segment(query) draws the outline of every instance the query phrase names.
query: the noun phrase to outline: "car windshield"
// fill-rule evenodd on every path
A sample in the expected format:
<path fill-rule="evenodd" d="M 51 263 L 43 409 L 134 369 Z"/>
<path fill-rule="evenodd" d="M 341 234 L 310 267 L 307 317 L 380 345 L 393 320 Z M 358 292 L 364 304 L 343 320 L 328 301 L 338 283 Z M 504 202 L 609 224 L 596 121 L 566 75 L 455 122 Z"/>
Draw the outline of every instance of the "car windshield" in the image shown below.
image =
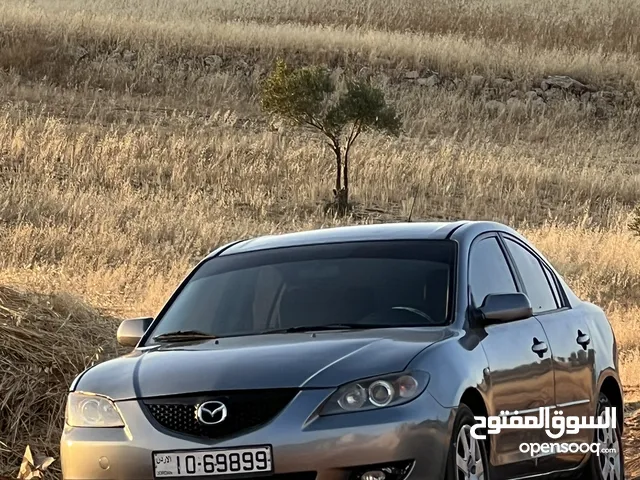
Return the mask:
<path fill-rule="evenodd" d="M 447 324 L 450 316 L 455 245 L 452 241 L 375 241 L 299 246 L 225 255 L 205 261 L 191 276 L 162 314 L 147 343 L 154 344 L 153 338 L 175 332 L 198 332 L 199 337 L 206 335 L 218 337 L 259 334 L 280 330 L 301 331 L 307 327 L 335 325 L 356 328 L 407 326 L 439 326 Z"/>

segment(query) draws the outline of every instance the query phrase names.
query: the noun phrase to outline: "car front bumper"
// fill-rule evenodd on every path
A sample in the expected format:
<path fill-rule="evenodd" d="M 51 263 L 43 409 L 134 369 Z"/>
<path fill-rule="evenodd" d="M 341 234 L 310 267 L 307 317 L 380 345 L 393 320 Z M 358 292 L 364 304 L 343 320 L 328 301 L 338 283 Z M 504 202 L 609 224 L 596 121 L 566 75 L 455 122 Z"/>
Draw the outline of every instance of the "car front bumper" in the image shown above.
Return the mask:
<path fill-rule="evenodd" d="M 154 480 L 152 457 L 153 451 L 198 450 L 213 448 L 228 448 L 267 444 L 272 446 L 275 474 L 315 471 L 317 480 L 347 480 L 355 468 L 410 460 L 416 462 L 406 480 L 443 479 L 448 447 L 455 412 L 442 406 L 427 392 L 408 404 L 383 409 L 322 417 L 309 417 L 311 410 L 322 403 L 334 390 L 330 389 L 304 390 L 271 422 L 256 430 L 221 441 L 173 436 L 154 427 L 137 400 L 122 401 L 117 403 L 126 424 L 126 428 L 78 428 L 66 427 L 61 438 L 61 461 L 64 480 Z"/>

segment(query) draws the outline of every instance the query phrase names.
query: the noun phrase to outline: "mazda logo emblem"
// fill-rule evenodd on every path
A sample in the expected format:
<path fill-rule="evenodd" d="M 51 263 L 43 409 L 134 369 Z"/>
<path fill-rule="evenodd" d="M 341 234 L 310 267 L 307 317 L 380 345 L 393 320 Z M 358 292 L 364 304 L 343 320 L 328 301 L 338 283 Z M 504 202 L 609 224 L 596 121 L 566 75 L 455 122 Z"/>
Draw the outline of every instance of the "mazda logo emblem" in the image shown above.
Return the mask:
<path fill-rule="evenodd" d="M 222 402 L 216 401 L 203 402 L 197 409 L 196 414 L 198 421 L 206 425 L 214 425 L 223 422 L 226 418 L 228 413 L 227 408 Z"/>

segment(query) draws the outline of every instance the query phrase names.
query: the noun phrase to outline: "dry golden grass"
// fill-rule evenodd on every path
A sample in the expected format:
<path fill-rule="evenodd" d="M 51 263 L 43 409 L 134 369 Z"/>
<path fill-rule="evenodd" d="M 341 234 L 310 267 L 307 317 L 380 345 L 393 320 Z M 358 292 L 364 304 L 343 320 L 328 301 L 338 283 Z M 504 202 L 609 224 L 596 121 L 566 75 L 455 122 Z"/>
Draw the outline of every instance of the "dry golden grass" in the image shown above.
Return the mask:
<path fill-rule="evenodd" d="M 0 389 L 2 396 L 0 403 L 0 431 L 3 435 L 0 445 L 0 472 L 15 473 L 27 440 L 38 451 L 51 448 L 60 435 L 60 422 L 51 419 L 64 417 L 64 403 L 59 400 L 65 398 L 69 383 L 75 374 L 94 363 L 118 354 L 113 344 L 116 322 L 111 318 L 104 317 L 68 295 L 29 295 L 0 285 Z"/>
<path fill-rule="evenodd" d="M 24 374 L 29 381 L 11 386 L 11 401 L 33 390 L 53 399 L 99 347 L 114 352 L 110 317 L 154 314 L 195 261 L 219 244 L 240 237 L 341 224 L 406 218 L 416 193 L 414 219 L 491 219 L 512 223 L 546 253 L 580 295 L 606 308 L 621 346 L 622 374 L 627 391 L 640 392 L 640 242 L 626 228 L 632 207 L 640 201 L 640 39 L 640 4 L 632 0 L 595 1 L 446 0 L 303 0 L 3 0 L 0 11 L 0 284 L 20 289 L 0 288 L 0 335 L 0 358 L 13 359 L 0 377 L 0 388 Z M 404 133 L 398 140 L 364 135 L 354 149 L 351 190 L 358 206 L 352 218 L 336 219 L 321 215 L 331 184 L 331 154 L 317 138 L 302 131 L 272 128 L 257 106 L 258 81 L 278 55 L 295 64 L 320 63 L 354 72 L 367 68 L 405 118 Z M 469 76 L 480 73 L 488 78 L 509 77 L 521 91 L 532 89 L 547 74 L 568 74 L 599 87 L 623 91 L 626 101 L 602 113 L 572 98 L 536 110 L 527 105 L 496 116 L 487 106 L 488 99 L 506 99 L 510 92 L 469 88 Z M 26 405 L 0 403 L 0 440 L 7 438 L 21 450 L 30 430 L 37 445 L 54 445 L 59 426 L 2 419 Z M 45 340 L 20 335 L 16 319 L 27 319 L 33 330 L 66 331 L 50 340 L 48 354 L 17 353 L 18 346 Z M 432 69 L 460 81 L 455 88 L 426 88 L 402 81 L 405 71 Z M 28 361 L 43 369 L 55 367 L 56 386 L 19 367 Z M 202 57 L 215 54 L 223 59 L 220 68 L 206 67 Z M 64 355 L 76 333 L 86 348 Z M 93 307 L 77 306 L 80 297 Z"/>
<path fill-rule="evenodd" d="M 263 3 L 253 0 L 242 2 L 203 0 L 193 2 L 151 0 L 114 2 L 107 0 L 31 0 L 27 8 L 22 0 L 6 0 L 0 7 L 0 15 L 5 25 L 5 49 L 0 60 L 25 75 L 47 73 L 55 79 L 59 73 L 60 55 L 51 55 L 51 46 L 80 44 L 92 54 L 93 68 L 81 73 L 70 67 L 64 78 L 81 76 L 83 81 L 106 84 L 118 80 L 105 77 L 103 53 L 116 44 L 141 52 L 139 62 L 126 87 L 136 89 L 149 82 L 148 74 L 156 62 L 188 63 L 196 54 L 237 54 L 253 62 L 264 62 L 284 53 L 298 60 L 357 66 L 428 67 L 439 71 L 463 74 L 478 72 L 491 76 L 504 75 L 524 80 L 546 74 L 565 73 L 598 84 L 635 86 L 640 79 L 638 27 L 640 23 L 640 7 L 632 0 L 617 0 L 603 4 L 594 0 L 583 2 L 576 0 L 561 5 L 550 1 L 537 2 L 533 7 L 523 0 L 470 0 L 423 2 L 416 0 L 385 2 L 381 0 L 337 2 L 275 0 Z M 31 55 L 44 62 L 24 61 Z M 163 77 L 167 72 L 161 71 L 154 74 Z"/>

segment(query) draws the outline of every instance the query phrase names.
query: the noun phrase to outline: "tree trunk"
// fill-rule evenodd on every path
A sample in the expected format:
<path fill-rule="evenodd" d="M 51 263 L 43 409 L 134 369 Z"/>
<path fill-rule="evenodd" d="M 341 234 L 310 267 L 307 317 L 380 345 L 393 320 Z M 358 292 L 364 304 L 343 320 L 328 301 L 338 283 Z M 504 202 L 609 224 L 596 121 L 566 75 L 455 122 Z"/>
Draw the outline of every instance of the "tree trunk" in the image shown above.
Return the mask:
<path fill-rule="evenodd" d="M 334 148 L 334 152 L 336 156 L 336 169 L 335 192 L 336 196 L 341 189 L 342 160 L 341 150 L 338 144 Z"/>
<path fill-rule="evenodd" d="M 333 148 L 336 158 L 336 168 L 335 187 L 333 190 L 334 198 L 329 210 L 339 215 L 345 215 L 348 210 L 348 194 L 347 190 L 348 186 L 348 176 L 347 164 L 348 152 L 344 151 L 344 156 L 338 140 L 333 140 Z M 345 183 L 343 184 L 343 178 Z"/>
<path fill-rule="evenodd" d="M 348 165 L 348 153 L 349 152 L 345 153 L 343 169 L 344 192 L 342 199 L 344 203 L 344 208 L 348 208 L 348 196 L 349 188 Z"/>

